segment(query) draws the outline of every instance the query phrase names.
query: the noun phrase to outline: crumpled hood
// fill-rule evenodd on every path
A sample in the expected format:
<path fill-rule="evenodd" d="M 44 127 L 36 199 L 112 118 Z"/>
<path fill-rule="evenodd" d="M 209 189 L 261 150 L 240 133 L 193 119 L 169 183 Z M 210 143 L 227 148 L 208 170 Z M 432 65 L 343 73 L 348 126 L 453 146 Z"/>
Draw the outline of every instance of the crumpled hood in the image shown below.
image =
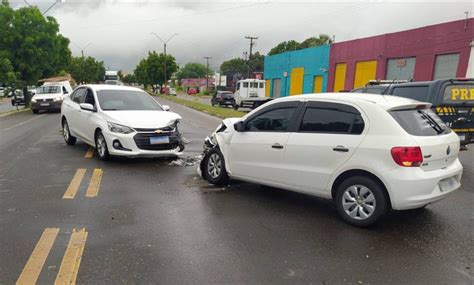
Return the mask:
<path fill-rule="evenodd" d="M 173 112 L 165 111 L 120 111 L 104 111 L 108 121 L 119 124 L 134 128 L 160 128 L 165 127 L 169 125 L 176 120 L 181 119 L 179 115 Z"/>

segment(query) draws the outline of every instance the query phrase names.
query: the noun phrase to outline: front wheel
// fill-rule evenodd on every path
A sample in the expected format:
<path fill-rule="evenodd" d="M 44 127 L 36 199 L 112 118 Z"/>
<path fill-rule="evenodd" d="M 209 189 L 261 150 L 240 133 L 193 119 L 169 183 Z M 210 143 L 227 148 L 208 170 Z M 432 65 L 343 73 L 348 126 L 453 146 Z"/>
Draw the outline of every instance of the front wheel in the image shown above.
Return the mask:
<path fill-rule="evenodd" d="M 228 176 L 225 167 L 224 158 L 222 154 L 219 149 L 216 148 L 209 151 L 205 158 L 204 163 L 203 171 L 206 178 L 210 183 L 217 185 L 224 185 L 228 180 Z"/>
<path fill-rule="evenodd" d="M 369 177 L 363 176 L 354 176 L 347 179 L 340 184 L 337 190 L 336 199 L 336 204 L 339 215 L 341 216 L 343 220 L 352 225 L 359 227 L 366 227 L 374 224 L 388 211 L 388 200 L 383 187 L 379 182 Z"/>
<path fill-rule="evenodd" d="M 96 134 L 95 141 L 96 149 L 100 159 L 105 160 L 106 160 L 110 159 L 110 155 L 108 151 L 107 144 L 104 136 L 102 132 L 100 131 L 98 131 L 97 136 Z"/>
<path fill-rule="evenodd" d="M 77 139 L 77 138 L 71 135 L 69 127 L 66 119 L 63 119 L 62 126 L 63 133 L 63 137 L 65 141 L 68 145 L 73 145 L 76 143 Z"/>
<path fill-rule="evenodd" d="M 32 111 L 34 114 L 38 114 L 39 112 L 39 110 L 37 109 L 32 109 Z"/>

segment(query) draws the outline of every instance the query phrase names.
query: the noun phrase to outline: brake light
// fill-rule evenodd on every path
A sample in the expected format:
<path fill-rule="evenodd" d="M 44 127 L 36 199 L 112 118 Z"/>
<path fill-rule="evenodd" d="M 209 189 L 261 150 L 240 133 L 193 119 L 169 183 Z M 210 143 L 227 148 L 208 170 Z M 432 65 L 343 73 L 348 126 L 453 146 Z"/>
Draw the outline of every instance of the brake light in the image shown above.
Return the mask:
<path fill-rule="evenodd" d="M 391 149 L 391 154 L 394 160 L 398 165 L 406 167 L 416 167 L 421 165 L 423 161 L 422 152 L 420 148 L 421 147 L 395 147 Z"/>

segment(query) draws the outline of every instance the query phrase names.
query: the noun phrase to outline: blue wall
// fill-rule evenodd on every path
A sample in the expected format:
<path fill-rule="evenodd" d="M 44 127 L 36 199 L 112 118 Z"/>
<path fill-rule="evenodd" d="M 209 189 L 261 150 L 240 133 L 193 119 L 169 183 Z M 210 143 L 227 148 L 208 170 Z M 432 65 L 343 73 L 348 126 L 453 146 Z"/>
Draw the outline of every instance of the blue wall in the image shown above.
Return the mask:
<path fill-rule="evenodd" d="M 291 70 L 296 67 L 300 67 L 304 68 L 303 93 L 313 93 L 314 76 L 323 76 L 323 81 L 322 92 L 326 92 L 329 61 L 330 46 L 328 45 L 321 46 L 310 48 L 289 52 L 285 52 L 280 54 L 269 56 L 265 56 L 264 63 L 264 78 L 267 80 L 271 80 L 270 96 L 273 96 L 273 79 L 277 78 L 281 78 L 281 97 L 289 96 Z M 285 77 L 283 72 L 287 72 L 288 75 Z"/>

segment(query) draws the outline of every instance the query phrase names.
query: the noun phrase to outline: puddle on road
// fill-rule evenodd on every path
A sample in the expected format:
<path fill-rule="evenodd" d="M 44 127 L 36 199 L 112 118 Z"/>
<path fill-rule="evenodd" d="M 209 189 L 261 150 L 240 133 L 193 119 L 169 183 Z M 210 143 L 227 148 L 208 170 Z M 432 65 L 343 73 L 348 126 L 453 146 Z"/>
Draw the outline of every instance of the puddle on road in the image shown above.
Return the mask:
<path fill-rule="evenodd" d="M 202 158 L 202 155 L 197 155 L 199 156 L 183 156 L 176 159 L 167 164 L 170 166 L 193 166 L 199 164 Z"/>

